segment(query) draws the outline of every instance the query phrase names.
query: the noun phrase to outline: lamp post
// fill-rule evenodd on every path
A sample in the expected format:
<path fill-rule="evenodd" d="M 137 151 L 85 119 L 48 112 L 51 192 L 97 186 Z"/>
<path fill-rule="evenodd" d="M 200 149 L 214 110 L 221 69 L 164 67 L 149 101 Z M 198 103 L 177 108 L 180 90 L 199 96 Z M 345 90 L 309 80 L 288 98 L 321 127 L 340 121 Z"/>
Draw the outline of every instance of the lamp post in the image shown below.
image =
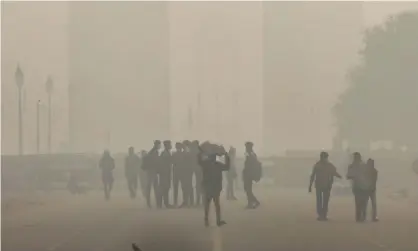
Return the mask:
<path fill-rule="evenodd" d="M 46 85 L 46 91 L 48 95 L 48 153 L 52 153 L 51 152 L 52 132 L 50 131 L 52 130 L 51 125 L 51 109 L 52 104 L 51 100 L 53 89 L 53 82 L 50 76 L 47 78 Z"/>
<path fill-rule="evenodd" d="M 36 109 L 36 144 L 37 154 L 41 153 L 40 152 L 40 102 L 42 101 L 38 100 L 37 102 Z"/>
<path fill-rule="evenodd" d="M 23 129 L 22 108 L 22 90 L 24 83 L 24 75 L 19 65 L 18 64 L 15 74 L 15 79 L 18 90 L 18 154 L 21 155 L 23 154 Z"/>

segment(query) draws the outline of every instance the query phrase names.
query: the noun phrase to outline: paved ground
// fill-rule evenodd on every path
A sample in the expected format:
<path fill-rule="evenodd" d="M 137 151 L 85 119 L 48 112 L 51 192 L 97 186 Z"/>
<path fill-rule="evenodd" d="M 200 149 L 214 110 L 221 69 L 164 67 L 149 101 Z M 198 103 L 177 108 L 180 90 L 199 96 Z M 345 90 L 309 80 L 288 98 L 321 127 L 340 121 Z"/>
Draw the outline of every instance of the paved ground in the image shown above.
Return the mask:
<path fill-rule="evenodd" d="M 382 222 L 358 224 L 353 221 L 353 205 L 351 197 L 343 198 L 332 197 L 329 222 L 316 222 L 315 217 L 314 194 L 308 194 L 303 191 L 288 192 L 283 190 L 272 190 L 256 191 L 263 205 L 257 210 L 244 210 L 244 198 L 241 194 L 238 202 L 223 201 L 223 215 L 228 224 L 221 228 L 214 227 L 203 228 L 202 209 L 147 210 L 142 200 L 131 201 L 128 197 L 126 191 L 120 191 L 108 202 L 104 201 L 101 194 L 92 193 L 79 197 L 65 195 L 62 202 L 17 212 L 8 212 L 2 214 L 2 250 L 7 251 L 116 251 L 131 250 L 130 245 L 134 241 L 145 251 L 162 251 L 166 250 L 179 251 L 197 250 L 206 251 L 280 251 L 352 251 L 418 251 L 418 204 L 396 203 L 392 201 L 380 201 L 379 215 Z"/>

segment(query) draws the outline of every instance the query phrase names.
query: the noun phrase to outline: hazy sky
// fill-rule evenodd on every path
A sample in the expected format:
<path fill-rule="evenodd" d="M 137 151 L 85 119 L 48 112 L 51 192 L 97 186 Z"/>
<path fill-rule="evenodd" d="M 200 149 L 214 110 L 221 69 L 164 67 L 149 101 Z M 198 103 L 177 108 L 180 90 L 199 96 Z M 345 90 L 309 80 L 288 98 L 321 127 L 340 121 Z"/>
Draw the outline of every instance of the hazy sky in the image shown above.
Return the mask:
<path fill-rule="evenodd" d="M 15 67 L 19 63 L 25 74 L 25 109 L 24 116 L 25 152 L 35 152 L 35 126 L 36 102 L 39 98 L 44 104 L 46 100 L 45 85 L 46 78 L 50 74 L 54 80 L 55 88 L 53 100 L 53 126 L 54 136 L 53 145 L 54 149 L 58 149 L 59 145 L 68 141 L 68 101 L 67 97 L 68 77 L 68 35 L 67 31 L 68 19 L 68 4 L 64 2 L 2 2 L 1 32 L 2 42 L 1 52 L 2 56 L 2 96 L 2 153 L 16 153 L 17 145 L 17 92 L 14 80 Z M 392 3 L 380 3 L 374 2 L 364 4 L 363 15 L 364 24 L 368 26 L 380 23 L 386 16 L 408 9 L 418 9 L 418 2 Z M 46 111 L 44 106 L 41 116 L 42 138 L 41 144 L 44 151 L 46 150 Z M 244 10 L 242 18 L 258 18 L 251 15 L 250 10 Z M 176 25 L 181 27 L 181 20 L 178 18 Z M 327 95 L 335 96 L 339 93 L 328 93 Z M 315 142 L 305 142 L 309 145 L 315 145 Z M 344 87 L 332 89 L 336 92 Z M 235 80 L 234 76 L 230 76 L 231 82 Z M 255 57 L 249 54 L 243 57 Z M 189 69 L 188 66 L 178 71 Z M 323 88 L 327 88 L 325 81 Z M 331 124 L 328 131 L 332 131 Z M 304 144 L 299 144 L 302 149 Z M 254 138 L 260 137 L 254 134 Z M 222 81 L 227 81 L 225 77 Z M 256 126 L 252 128 L 260 128 Z"/>

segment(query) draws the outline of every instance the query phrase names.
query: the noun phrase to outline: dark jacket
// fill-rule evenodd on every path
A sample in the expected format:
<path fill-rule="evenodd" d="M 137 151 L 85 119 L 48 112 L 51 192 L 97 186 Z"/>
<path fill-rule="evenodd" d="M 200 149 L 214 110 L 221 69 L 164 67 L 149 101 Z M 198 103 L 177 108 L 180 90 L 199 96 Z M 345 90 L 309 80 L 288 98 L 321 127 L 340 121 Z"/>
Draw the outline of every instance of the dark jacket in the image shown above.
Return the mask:
<path fill-rule="evenodd" d="M 353 190 L 359 190 L 366 191 L 371 189 L 372 187 L 372 182 L 369 178 L 367 172 L 366 164 L 364 162 L 360 161 L 361 162 L 355 162 L 350 165 L 348 169 L 347 178 L 352 180 L 352 186 Z"/>
<path fill-rule="evenodd" d="M 142 169 L 148 172 L 154 173 L 155 172 L 158 170 L 160 163 L 159 153 L 157 149 L 153 148 L 154 149 L 151 149 L 145 157 L 144 157 L 142 165 Z"/>
<path fill-rule="evenodd" d="M 172 155 L 173 171 L 176 175 L 179 174 L 179 175 L 184 173 L 186 168 L 186 157 L 184 152 L 182 151 L 175 151 Z"/>
<path fill-rule="evenodd" d="M 217 196 L 222 190 L 222 180 L 223 176 L 221 172 L 230 170 L 230 159 L 228 155 L 225 155 L 225 164 L 222 163 L 204 156 L 203 154 L 198 154 L 198 162 L 202 170 L 203 179 L 202 180 L 202 187 L 205 193 L 212 196 Z"/>
<path fill-rule="evenodd" d="M 374 165 L 367 165 L 366 176 L 367 174 L 367 179 L 369 180 L 370 184 L 370 190 L 375 192 L 377 183 L 378 177 L 378 172 Z"/>
<path fill-rule="evenodd" d="M 327 161 L 322 161 L 320 160 L 314 165 L 311 176 L 311 181 L 315 181 L 315 187 L 318 189 L 331 189 L 333 184 L 334 178 L 335 177 L 341 177 L 337 172 L 336 168 L 331 162 Z"/>
<path fill-rule="evenodd" d="M 258 165 L 258 160 L 257 156 L 254 152 L 250 152 L 245 154 L 245 159 L 243 173 L 243 179 L 246 180 L 252 180 L 256 176 L 255 169 L 256 165 Z"/>
<path fill-rule="evenodd" d="M 158 171 L 158 173 L 161 175 L 166 175 L 166 176 L 171 174 L 172 166 L 173 162 L 172 155 L 170 151 L 165 150 L 161 153 L 159 166 Z"/>
<path fill-rule="evenodd" d="M 115 167 L 115 163 L 113 158 L 111 156 L 107 155 L 102 155 L 104 156 L 100 159 L 99 166 L 99 167 L 102 171 L 102 178 L 105 180 L 109 181 L 113 180 L 113 171 Z"/>

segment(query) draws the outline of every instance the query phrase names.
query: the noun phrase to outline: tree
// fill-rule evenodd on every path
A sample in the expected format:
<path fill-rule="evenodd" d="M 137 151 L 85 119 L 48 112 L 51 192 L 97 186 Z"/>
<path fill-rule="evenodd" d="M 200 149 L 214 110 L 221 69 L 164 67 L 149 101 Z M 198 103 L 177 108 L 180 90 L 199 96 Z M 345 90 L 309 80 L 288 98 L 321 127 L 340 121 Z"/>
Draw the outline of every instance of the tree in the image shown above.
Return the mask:
<path fill-rule="evenodd" d="M 390 18 L 382 25 L 374 27 L 366 32 L 364 38 L 364 48 L 359 52 L 362 59 L 361 63 L 348 72 L 349 88 L 342 94 L 333 109 L 340 138 L 348 139 L 348 141 L 365 142 L 384 140 L 389 140 L 398 145 L 406 145 L 414 148 L 418 146 L 418 23 L 418 12 L 406 12 Z"/>

